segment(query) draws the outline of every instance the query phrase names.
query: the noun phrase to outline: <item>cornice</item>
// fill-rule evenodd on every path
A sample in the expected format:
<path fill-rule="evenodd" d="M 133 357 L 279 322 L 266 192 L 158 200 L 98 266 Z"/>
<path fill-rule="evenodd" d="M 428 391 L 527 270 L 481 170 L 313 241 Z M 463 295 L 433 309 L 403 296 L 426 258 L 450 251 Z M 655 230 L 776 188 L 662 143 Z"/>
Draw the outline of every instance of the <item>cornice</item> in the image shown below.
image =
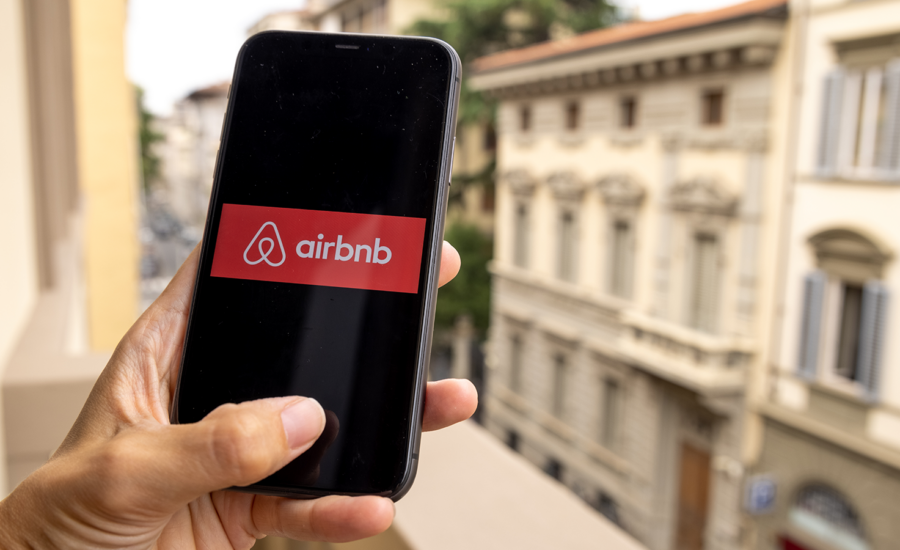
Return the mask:
<path fill-rule="evenodd" d="M 739 68 L 767 67 L 772 64 L 782 39 L 784 22 L 778 20 L 758 19 L 703 30 L 691 35 L 664 36 L 637 43 L 575 53 L 567 57 L 550 59 L 471 76 L 470 83 L 474 89 L 483 90 L 500 99 L 532 97 L 540 95 L 632 83 L 647 82 Z"/>

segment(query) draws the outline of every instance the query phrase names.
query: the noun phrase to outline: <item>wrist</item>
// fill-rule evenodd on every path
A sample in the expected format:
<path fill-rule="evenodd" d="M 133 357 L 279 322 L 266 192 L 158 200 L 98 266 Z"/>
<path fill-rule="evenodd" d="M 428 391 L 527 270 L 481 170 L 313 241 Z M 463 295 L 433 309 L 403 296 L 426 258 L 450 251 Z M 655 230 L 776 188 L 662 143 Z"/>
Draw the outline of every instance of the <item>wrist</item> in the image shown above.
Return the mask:
<path fill-rule="evenodd" d="M 42 515 L 33 507 L 29 505 L 21 487 L 19 487 L 0 501 L 0 550 L 12 550 L 40 548 L 40 528 L 33 523 L 43 521 Z"/>

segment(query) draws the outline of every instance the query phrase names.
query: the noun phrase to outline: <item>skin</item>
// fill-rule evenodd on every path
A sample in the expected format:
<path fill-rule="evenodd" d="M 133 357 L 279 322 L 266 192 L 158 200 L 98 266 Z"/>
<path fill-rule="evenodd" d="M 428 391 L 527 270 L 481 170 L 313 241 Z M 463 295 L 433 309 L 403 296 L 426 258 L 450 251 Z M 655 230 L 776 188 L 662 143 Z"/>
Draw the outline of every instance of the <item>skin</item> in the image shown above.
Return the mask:
<path fill-rule="evenodd" d="M 222 405 L 196 424 L 170 425 L 168 413 L 176 383 L 199 254 L 195 249 L 161 296 L 136 322 L 116 348 L 67 438 L 48 462 L 19 485 L 0 505 L 0 548 L 113 548 L 117 549 L 170 548 L 248 549 L 268 534 L 303 540 L 344 542 L 372 536 L 389 528 L 394 516 L 393 504 L 387 498 L 331 496 L 309 501 L 223 491 L 223 487 L 248 485 L 266 477 L 311 447 L 324 428 L 325 416 L 317 401 L 296 396 Z M 475 388 L 466 380 L 446 380 L 427 384 L 423 430 L 442 429 L 470 417 L 478 403 Z M 441 286 L 456 276 L 460 263 L 456 250 L 444 242 L 440 278 Z"/>

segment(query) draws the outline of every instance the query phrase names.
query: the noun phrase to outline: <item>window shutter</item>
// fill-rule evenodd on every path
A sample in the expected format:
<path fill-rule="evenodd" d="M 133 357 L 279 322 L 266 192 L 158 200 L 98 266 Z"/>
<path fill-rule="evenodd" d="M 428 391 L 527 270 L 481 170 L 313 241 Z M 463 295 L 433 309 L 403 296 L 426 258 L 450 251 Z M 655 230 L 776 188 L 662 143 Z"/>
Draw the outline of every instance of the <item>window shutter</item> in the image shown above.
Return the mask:
<path fill-rule="evenodd" d="M 718 302 L 719 274 L 719 252 L 717 239 L 714 235 L 699 234 L 695 236 L 694 255 L 692 300 L 690 315 L 692 327 L 710 333 L 716 333 Z"/>
<path fill-rule="evenodd" d="M 884 75 L 885 89 L 884 102 L 885 100 L 884 110 L 885 116 L 879 143 L 878 155 L 876 163 L 883 176 L 890 179 L 900 179 L 900 58 L 888 64 Z"/>
<path fill-rule="evenodd" d="M 823 302 L 826 279 L 825 274 L 819 270 L 806 276 L 804 283 L 804 292 L 800 341 L 798 372 L 801 376 L 811 379 L 815 377 L 817 366 Z"/>
<path fill-rule="evenodd" d="M 860 327 L 858 361 L 858 380 L 863 386 L 869 399 L 874 401 L 878 398 L 880 382 L 880 371 L 883 352 L 886 316 L 886 311 L 888 304 L 888 291 L 881 282 L 873 280 L 867 283 L 863 290 L 863 295 Z"/>
<path fill-rule="evenodd" d="M 838 69 L 825 77 L 822 104 L 822 114 L 820 132 L 820 143 L 817 161 L 817 172 L 820 177 L 833 177 L 836 172 L 839 141 L 839 136 L 841 117 L 841 107 L 843 102 L 844 80 L 844 70 Z"/>

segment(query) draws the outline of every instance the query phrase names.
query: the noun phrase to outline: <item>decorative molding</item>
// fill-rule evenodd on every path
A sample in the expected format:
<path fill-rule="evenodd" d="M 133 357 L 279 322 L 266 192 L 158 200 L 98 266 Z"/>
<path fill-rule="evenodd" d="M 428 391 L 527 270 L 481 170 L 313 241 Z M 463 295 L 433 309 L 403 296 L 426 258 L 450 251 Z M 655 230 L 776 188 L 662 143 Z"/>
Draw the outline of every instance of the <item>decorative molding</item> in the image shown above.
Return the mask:
<path fill-rule="evenodd" d="M 634 178 L 626 174 L 613 174 L 604 177 L 599 180 L 597 184 L 599 190 L 603 196 L 605 202 L 609 205 L 617 205 L 635 207 L 639 206 L 646 195 L 644 187 L 637 183 Z"/>
<path fill-rule="evenodd" d="M 737 197 L 726 190 L 713 178 L 707 177 L 698 177 L 693 179 L 675 184 L 670 192 L 670 202 L 674 210 L 683 212 L 731 216 L 735 214 L 738 201 Z"/>
<path fill-rule="evenodd" d="M 661 136 L 661 144 L 664 151 L 669 152 L 676 152 L 684 146 L 685 138 L 680 132 L 664 132 Z"/>
<path fill-rule="evenodd" d="M 768 133 L 764 130 L 739 129 L 735 131 L 715 130 L 703 130 L 691 133 L 684 138 L 684 147 L 707 150 L 724 149 L 736 149 L 751 152 L 766 152 L 768 148 Z"/>
<path fill-rule="evenodd" d="M 587 138 L 584 131 L 564 131 L 559 134 L 558 139 L 559 143 L 568 147 L 577 147 L 585 143 Z"/>
<path fill-rule="evenodd" d="M 578 176 L 575 172 L 566 170 L 553 173 L 547 179 L 547 183 L 553 192 L 554 196 L 558 199 L 564 200 L 577 201 L 581 199 L 587 187 L 583 179 Z"/>
<path fill-rule="evenodd" d="M 641 144 L 644 140 L 644 133 L 633 131 L 620 131 L 618 132 L 614 132 L 609 135 L 610 145 L 627 148 L 637 146 Z"/>
<path fill-rule="evenodd" d="M 507 172 L 501 175 L 500 180 L 510 186 L 513 194 L 521 196 L 532 196 L 537 186 L 537 179 L 533 177 L 529 171 L 522 169 L 515 169 Z"/>

